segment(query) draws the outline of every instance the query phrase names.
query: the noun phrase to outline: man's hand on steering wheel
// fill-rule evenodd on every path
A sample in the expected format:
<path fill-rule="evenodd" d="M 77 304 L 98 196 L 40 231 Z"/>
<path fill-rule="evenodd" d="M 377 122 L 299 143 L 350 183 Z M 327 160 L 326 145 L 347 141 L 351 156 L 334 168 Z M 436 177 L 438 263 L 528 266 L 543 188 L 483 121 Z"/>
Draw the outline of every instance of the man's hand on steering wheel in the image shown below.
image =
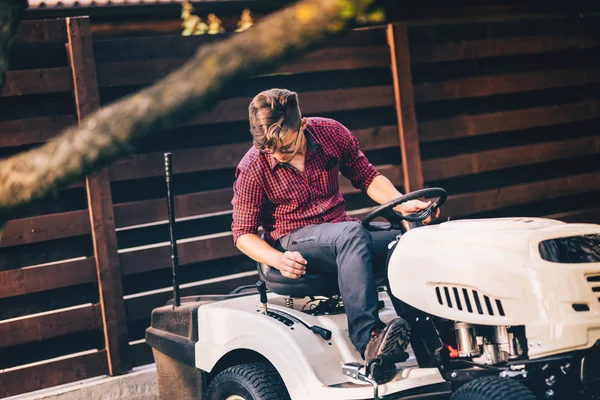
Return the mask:
<path fill-rule="evenodd" d="M 431 221 L 432 216 L 439 216 L 439 209 L 445 202 L 448 196 L 447 192 L 441 188 L 425 188 L 404 195 L 373 208 L 362 220 L 362 225 L 370 231 L 376 231 L 397 229 L 405 231 L 413 228 L 404 226 L 406 225 L 401 222 L 406 221 L 413 223 L 427 223 Z M 372 224 L 372 221 L 380 217 L 386 219 L 389 223 L 378 225 Z M 428 199 L 437 198 L 432 204 L 431 200 L 426 202 L 418 200 L 423 198 Z"/>
<path fill-rule="evenodd" d="M 410 200 L 395 207 L 394 210 L 404 216 L 413 213 L 417 213 L 428 208 L 432 203 L 431 201 L 423 201 L 416 199 L 414 200 Z M 423 220 L 423 224 L 427 224 L 431 222 L 433 216 L 429 216 L 427 219 Z M 439 217 L 440 213 L 439 207 L 435 212 L 434 218 Z"/>

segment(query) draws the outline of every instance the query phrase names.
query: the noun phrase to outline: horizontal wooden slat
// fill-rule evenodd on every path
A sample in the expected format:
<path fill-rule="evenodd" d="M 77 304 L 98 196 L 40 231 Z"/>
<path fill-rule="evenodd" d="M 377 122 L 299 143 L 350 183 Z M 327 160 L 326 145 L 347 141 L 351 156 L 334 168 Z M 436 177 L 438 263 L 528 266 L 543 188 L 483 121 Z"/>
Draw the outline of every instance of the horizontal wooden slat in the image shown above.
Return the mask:
<path fill-rule="evenodd" d="M 6 76 L 6 80 L 4 86 L 0 92 L 0 96 L 11 96 L 26 95 L 48 93 L 64 92 L 72 90 L 72 77 L 70 69 L 66 67 L 55 68 L 37 69 L 28 70 L 8 71 Z"/>
<path fill-rule="evenodd" d="M 231 234 L 227 234 L 223 236 L 187 242 L 178 242 L 179 265 L 184 265 L 199 262 L 220 259 L 239 255 L 241 254 L 233 245 L 233 240 Z M 123 275 L 127 275 L 161 269 L 170 267 L 170 246 L 162 246 L 142 250 L 120 253 L 119 257 Z"/>
<path fill-rule="evenodd" d="M 4 298 L 65 287 L 81 284 L 95 282 L 96 278 L 95 262 L 93 258 L 87 258 L 82 260 L 71 261 L 37 267 L 31 267 L 0 271 L 0 298 Z"/>
<path fill-rule="evenodd" d="M 352 132 L 359 142 L 360 149 L 363 151 L 368 151 L 400 146 L 399 145 L 398 129 L 396 125 L 389 125 L 385 126 L 381 126 L 361 129 L 353 129 Z"/>
<path fill-rule="evenodd" d="M 17 45 L 56 42 L 66 42 L 67 38 L 65 20 L 63 18 L 59 19 L 31 20 L 22 21 L 18 26 L 15 41 Z"/>
<path fill-rule="evenodd" d="M 8 321 L 0 321 L 0 348 L 8 347 L 26 343 L 34 342 L 84 331 L 93 330 L 101 327 L 100 305 L 98 304 L 68 310 L 60 311 L 31 316 L 32 317 Z"/>
<path fill-rule="evenodd" d="M 176 59 L 166 59 L 150 60 L 121 62 L 101 63 L 97 64 L 98 87 L 114 87 L 132 85 L 146 85 L 160 79 L 181 66 L 188 60 L 178 58 Z"/>
<path fill-rule="evenodd" d="M 231 201 L 233 194 L 232 189 L 228 188 L 176 196 L 175 197 L 176 218 L 181 218 L 191 216 L 231 210 Z M 115 204 L 115 221 L 118 228 L 160 221 L 165 221 L 167 218 L 167 208 L 165 199 L 154 199 L 143 201 Z M 396 166 L 381 166 L 377 168 L 380 172 L 398 186 L 402 185 L 402 168 L 397 164 Z M 340 190 L 342 194 L 356 193 L 359 190 L 353 187 L 345 177 L 340 177 Z"/>
<path fill-rule="evenodd" d="M 272 72 L 281 73 L 300 73 L 326 71 L 355 69 L 381 67 L 385 67 L 390 65 L 389 47 L 380 45 L 371 47 L 344 47 L 319 49 L 299 58 L 292 63 L 287 63 L 277 68 Z"/>
<path fill-rule="evenodd" d="M 357 110 L 369 108 L 390 107 L 394 105 L 393 90 L 391 86 L 377 86 L 321 91 L 299 92 L 299 99 L 304 115 Z M 197 125 L 230 122 L 248 121 L 248 108 L 251 98 L 235 98 L 221 101 L 211 110 L 190 121 L 187 125 Z"/>
<path fill-rule="evenodd" d="M 458 217 L 528 203 L 571 195 L 575 195 L 600 189 L 600 173 L 596 172 L 583 174 L 509 186 L 485 191 L 451 195 L 442 209 L 442 217 Z"/>
<path fill-rule="evenodd" d="M 480 135 L 565 123 L 593 119 L 599 116 L 600 101 L 590 101 L 578 103 L 499 112 L 486 114 L 461 116 L 442 120 L 424 121 L 419 124 L 419 136 L 421 142 L 426 142 Z"/>
<path fill-rule="evenodd" d="M 172 290 L 166 290 L 156 293 L 150 293 L 147 295 L 133 297 L 125 300 L 127 319 L 129 321 L 134 321 L 149 318 L 153 309 L 164 305 L 166 302 L 174 296 Z M 209 283 L 203 283 L 201 282 L 197 285 L 182 287 L 180 292 L 182 297 L 187 296 L 210 294 L 225 294 L 229 293 L 236 288 L 241 286 L 253 284 L 258 280 L 257 275 L 253 274 L 229 279 L 225 276 L 223 280 Z"/>
<path fill-rule="evenodd" d="M 208 35 L 183 37 L 179 35 L 172 35 L 145 37 L 128 37 L 113 39 L 102 39 L 94 41 L 94 53 L 99 63 L 105 63 L 116 60 L 147 60 L 165 58 L 178 58 L 187 59 L 194 55 L 198 48 L 209 43 L 224 39 L 233 33 L 229 32 L 222 35 Z M 343 36 L 331 40 L 326 44 L 330 47 L 354 47 L 358 46 L 375 47 L 386 43 L 384 30 L 378 27 L 354 30 Z"/>
<path fill-rule="evenodd" d="M 549 218 L 560 220 L 569 223 L 589 223 L 600 224 L 600 208 L 589 208 L 587 209 L 575 210 L 567 212 L 560 213 L 547 216 Z"/>
<path fill-rule="evenodd" d="M 134 367 L 156 363 L 153 357 L 152 348 L 145 342 L 136 343 L 131 345 L 130 349 L 132 361 L 132 367 Z"/>
<path fill-rule="evenodd" d="M 108 370 L 106 352 L 104 350 L 83 355 L 77 355 L 62 359 L 0 373 L 0 397 L 6 397 L 64 384 L 101 375 L 107 374 Z"/>
<path fill-rule="evenodd" d="M 251 142 L 199 148 L 193 148 L 173 151 L 173 170 L 175 174 L 231 168 L 235 168 L 252 145 Z M 114 162 L 109 169 L 111 182 L 137 179 L 164 175 L 164 154 L 158 152 L 133 155 Z M 355 130 L 354 133 L 361 144 L 361 150 L 366 151 L 398 146 L 398 139 L 394 126 L 384 126 L 371 128 Z"/>
<path fill-rule="evenodd" d="M 299 73 L 340 70 L 381 67 L 389 66 L 389 53 L 384 45 L 371 48 L 356 47 L 342 48 L 330 48 L 318 50 L 298 59 L 292 63 L 288 63 L 274 69 L 271 73 Z M 160 59 L 133 61 L 102 63 L 97 64 L 98 82 L 100 87 L 113 87 L 135 85 L 146 85 L 162 78 L 184 64 L 189 59 L 181 58 L 171 58 L 167 59 Z"/>
<path fill-rule="evenodd" d="M 425 181 L 437 180 L 501 169 L 582 156 L 600 153 L 600 135 L 575 139 L 505 148 L 428 160 L 423 162 L 423 173 Z"/>
<path fill-rule="evenodd" d="M 413 63 L 426 62 L 439 62 L 488 57 L 494 57 L 527 54 L 531 54 L 570 49 L 583 49 L 600 45 L 600 40 L 592 37 L 574 37 L 570 38 L 557 36 L 551 36 L 543 37 L 537 36 L 535 37 L 516 37 L 508 39 L 494 39 L 426 44 L 422 44 L 411 47 L 411 59 Z"/>
<path fill-rule="evenodd" d="M 79 210 L 69 212 L 50 214 L 8 221 L 5 225 L 0 240 L 0 248 L 33 243 L 37 242 L 57 239 L 85 235 L 90 233 L 90 224 L 89 215 L 87 210 Z"/>
<path fill-rule="evenodd" d="M 105 63 L 114 60 L 147 60 L 172 57 L 177 58 L 188 58 L 194 55 L 199 47 L 211 42 L 221 40 L 227 36 L 220 35 L 199 35 L 183 37 L 180 35 L 160 35 L 162 36 L 142 37 L 134 37 L 106 38 L 94 40 L 94 51 L 95 57 L 98 63 Z"/>
<path fill-rule="evenodd" d="M 40 117 L 36 118 L 7 121 L 0 121 L 0 147 L 19 146 L 39 143 L 44 142 L 53 137 L 61 130 L 77 123 L 76 115 L 64 115 L 62 116 Z"/>
<path fill-rule="evenodd" d="M 401 165 L 386 165 L 382 166 L 378 166 L 376 167 L 379 172 L 390 180 L 396 187 L 402 186 L 403 182 L 403 174 Z M 340 191 L 343 195 L 354 193 L 358 193 L 361 191 L 353 187 L 348 179 L 340 175 L 339 186 L 340 184 Z"/>
<path fill-rule="evenodd" d="M 196 148 L 177 150 L 172 152 L 173 156 L 173 173 L 176 174 L 231 168 L 236 166 L 250 147 L 251 143 L 238 143 L 221 146 L 214 146 L 202 148 Z M 136 179 L 155 176 L 160 176 L 164 175 L 164 157 L 163 153 L 147 153 L 145 154 L 133 155 L 115 162 L 109 168 L 111 182 Z"/>
<path fill-rule="evenodd" d="M 225 211 L 231 209 L 231 201 L 233 194 L 232 188 L 221 189 L 196 193 L 174 196 L 176 217 L 179 218 L 196 215 Z M 163 221 L 167 219 L 168 215 L 166 199 L 154 199 L 141 201 L 116 204 L 114 206 L 116 228 L 119 228 L 159 221 Z"/>
<path fill-rule="evenodd" d="M 419 103 L 496 95 L 537 90 L 549 88 L 555 88 L 596 83 L 600 82 L 600 69 L 566 69 L 562 70 L 533 72 L 515 74 L 478 77 L 432 83 L 426 83 L 415 85 L 415 102 Z"/>

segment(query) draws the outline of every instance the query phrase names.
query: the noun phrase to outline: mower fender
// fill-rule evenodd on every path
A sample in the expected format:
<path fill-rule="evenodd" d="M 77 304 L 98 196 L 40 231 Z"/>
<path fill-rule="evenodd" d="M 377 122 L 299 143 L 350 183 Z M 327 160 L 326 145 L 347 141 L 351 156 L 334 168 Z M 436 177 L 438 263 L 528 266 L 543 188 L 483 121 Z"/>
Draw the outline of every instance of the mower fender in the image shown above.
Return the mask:
<path fill-rule="evenodd" d="M 332 340 L 324 339 L 299 323 L 295 323 L 291 326 L 257 311 L 257 307 L 253 304 L 250 309 L 245 309 L 243 302 L 237 301 L 239 308 L 234 306 L 234 300 L 201 306 L 198 311 L 199 331 L 198 341 L 195 346 L 195 355 L 196 367 L 207 372 L 211 372 L 220 359 L 232 352 L 241 349 L 254 351 L 268 360 L 276 369 L 282 378 L 292 399 L 317 399 L 316 393 L 309 393 L 307 388 L 321 388 L 328 385 L 339 383 L 341 367 L 345 362 L 356 360 L 344 360 L 350 354 L 344 340 L 338 338 L 348 333 L 334 331 Z M 202 326 L 210 326 L 211 330 L 203 330 Z"/>

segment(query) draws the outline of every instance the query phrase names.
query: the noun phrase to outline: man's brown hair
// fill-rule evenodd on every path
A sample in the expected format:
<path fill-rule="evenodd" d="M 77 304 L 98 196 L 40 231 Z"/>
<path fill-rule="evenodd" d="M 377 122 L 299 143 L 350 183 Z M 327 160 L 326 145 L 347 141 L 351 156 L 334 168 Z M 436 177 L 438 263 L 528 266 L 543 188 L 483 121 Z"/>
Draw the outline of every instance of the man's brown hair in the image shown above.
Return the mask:
<path fill-rule="evenodd" d="M 295 92 L 285 89 L 271 89 L 262 92 L 256 95 L 251 102 L 249 106 L 249 115 L 250 129 L 253 139 L 254 145 L 260 150 L 276 151 L 281 144 L 281 139 L 289 130 L 296 131 L 300 130 L 301 116 L 297 95 Z"/>

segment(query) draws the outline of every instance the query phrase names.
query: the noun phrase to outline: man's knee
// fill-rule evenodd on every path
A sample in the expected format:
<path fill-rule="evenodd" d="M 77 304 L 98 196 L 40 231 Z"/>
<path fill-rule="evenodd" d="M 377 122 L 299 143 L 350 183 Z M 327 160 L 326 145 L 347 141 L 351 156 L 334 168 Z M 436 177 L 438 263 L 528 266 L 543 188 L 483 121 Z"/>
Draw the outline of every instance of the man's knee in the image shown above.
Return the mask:
<path fill-rule="evenodd" d="M 347 222 L 343 230 L 343 234 L 341 235 L 340 239 L 344 241 L 363 242 L 370 245 L 371 243 L 371 235 L 369 231 L 358 222 Z"/>

